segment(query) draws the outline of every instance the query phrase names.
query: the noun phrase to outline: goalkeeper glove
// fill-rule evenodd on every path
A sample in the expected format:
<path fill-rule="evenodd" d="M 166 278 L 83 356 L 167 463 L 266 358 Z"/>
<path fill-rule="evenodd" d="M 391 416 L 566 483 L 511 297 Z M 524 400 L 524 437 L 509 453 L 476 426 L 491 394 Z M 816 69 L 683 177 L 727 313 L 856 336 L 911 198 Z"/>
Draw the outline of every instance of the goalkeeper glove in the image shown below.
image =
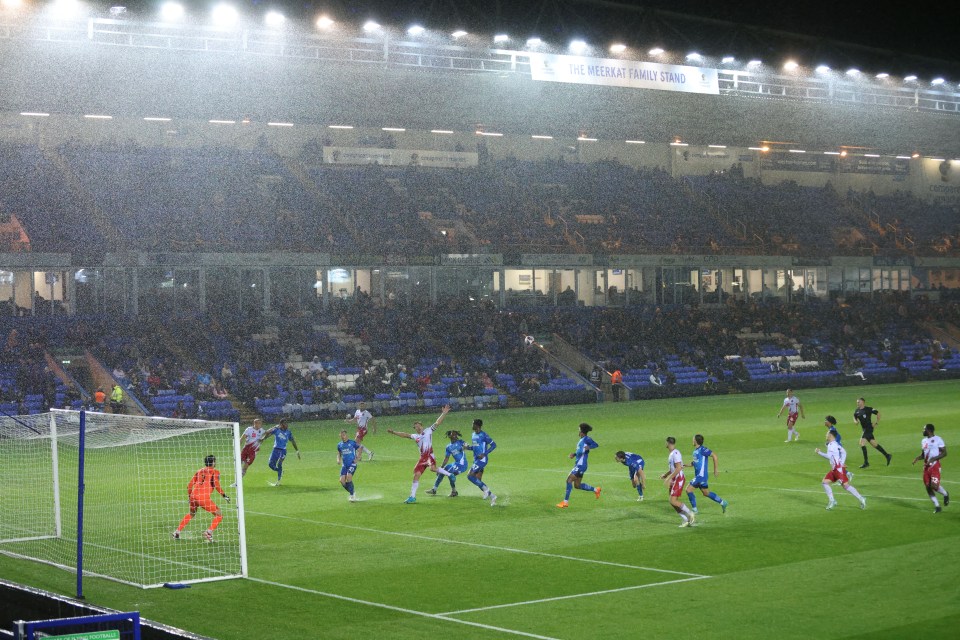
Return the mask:
<path fill-rule="evenodd" d="M 231 503 L 231 498 L 228 496 L 224 494 L 224 496 L 223 496 L 227 503 Z"/>

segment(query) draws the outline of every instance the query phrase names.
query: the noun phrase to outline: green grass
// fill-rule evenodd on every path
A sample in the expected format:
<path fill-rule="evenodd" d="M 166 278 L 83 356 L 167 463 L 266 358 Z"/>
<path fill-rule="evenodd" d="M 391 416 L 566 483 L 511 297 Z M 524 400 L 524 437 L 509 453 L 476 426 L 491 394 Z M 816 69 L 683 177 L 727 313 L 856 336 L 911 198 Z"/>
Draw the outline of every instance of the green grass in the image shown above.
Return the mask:
<path fill-rule="evenodd" d="M 912 460 L 919 450 L 922 424 L 933 421 L 950 449 L 960 446 L 959 382 L 798 391 L 808 417 L 799 423 L 802 442 L 785 445 L 784 419 L 776 419 L 782 393 L 481 412 L 489 433 L 498 443 L 485 479 L 502 500 L 492 509 L 464 477 L 458 482 L 459 498 L 425 496 L 432 479 L 424 476 L 417 505 L 404 505 L 417 455 L 414 443 L 386 435 L 387 426 L 407 430 L 414 417 L 380 418 L 378 434 L 368 438 L 377 459 L 362 463 L 355 480 L 362 502 L 350 505 L 338 482 L 334 448 L 342 422 L 293 425 L 305 457 L 288 456 L 283 487 L 270 488 L 265 450 L 245 480 L 250 577 L 288 586 L 243 579 L 205 584 L 180 591 L 135 589 L 104 580 L 88 579 L 85 593 L 91 602 L 114 608 L 140 610 L 144 616 L 218 638 L 468 638 L 519 637 L 506 632 L 461 624 L 458 620 L 553 638 L 633 638 L 649 634 L 749 638 L 852 638 L 949 637 L 960 622 L 960 502 L 935 516 Z M 732 505 L 725 516 L 714 502 L 701 498 L 699 527 L 682 530 L 657 477 L 666 467 L 665 436 L 675 435 L 688 462 L 694 433 L 702 433 L 719 456 L 721 473 L 710 485 Z M 827 513 L 820 481 L 828 465 L 812 451 L 823 443 L 822 416 L 837 415 L 857 487 L 869 500 L 864 512 L 847 492 L 837 491 L 838 509 Z M 590 422 L 601 448 L 592 455 L 586 481 L 605 487 L 601 501 L 586 492 L 574 492 L 569 510 L 557 510 L 580 421 Z M 895 456 L 889 468 L 873 450 L 871 469 L 863 471 L 852 414 L 858 394 L 883 413 L 876 437 Z M 0 556 L 0 575 L 69 595 L 74 578 L 66 572 Z M 618 448 L 640 453 L 647 459 L 648 499 L 638 504 L 624 467 L 612 461 Z M 960 465 L 950 456 L 944 462 L 945 487 L 960 488 Z M 597 592 L 606 593 L 433 617 L 428 615 Z M 444 425 L 467 432 L 474 412 L 452 413 Z M 709 576 L 704 579 L 668 583 L 692 576 L 651 571 L 642 567 Z"/>

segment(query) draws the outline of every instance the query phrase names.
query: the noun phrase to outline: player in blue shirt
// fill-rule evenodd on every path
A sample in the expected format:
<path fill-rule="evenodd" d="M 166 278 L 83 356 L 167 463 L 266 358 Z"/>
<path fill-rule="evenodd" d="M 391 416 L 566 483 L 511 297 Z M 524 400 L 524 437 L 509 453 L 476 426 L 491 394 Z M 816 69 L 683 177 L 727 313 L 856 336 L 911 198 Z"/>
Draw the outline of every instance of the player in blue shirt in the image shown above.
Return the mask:
<path fill-rule="evenodd" d="M 582 483 L 582 479 L 588 467 L 588 456 L 590 451 L 600 446 L 588 435 L 593 428 L 587 423 L 581 423 L 579 427 L 580 439 L 577 444 L 576 451 L 568 456 L 575 461 L 575 465 L 567 477 L 565 497 L 563 501 L 555 506 L 566 509 L 569 505 L 569 498 L 573 488 L 594 492 L 595 496 L 599 499 L 602 488 Z"/>
<path fill-rule="evenodd" d="M 451 487 L 450 497 L 459 496 L 456 487 L 456 476 L 467 469 L 466 443 L 461 438 L 460 431 L 453 430 L 445 432 L 450 441 L 445 450 L 445 455 L 440 469 L 438 469 L 437 476 L 434 486 L 425 493 L 435 496 L 444 477 L 448 477 Z"/>
<path fill-rule="evenodd" d="M 468 480 L 479 488 L 483 493 L 483 499 L 491 498 L 490 506 L 495 506 L 497 497 L 482 480 L 485 468 L 488 461 L 488 454 L 495 450 L 497 446 L 493 440 L 482 428 L 484 422 L 480 419 L 475 419 L 472 424 L 471 449 L 475 458 L 468 474 Z"/>
<path fill-rule="evenodd" d="M 704 437 L 698 433 L 693 440 L 695 447 L 692 456 L 692 462 L 689 466 L 694 467 L 695 477 L 687 486 L 687 495 L 694 513 L 698 513 L 694 489 L 698 487 L 703 495 L 720 504 L 724 514 L 729 503 L 709 490 L 708 483 L 709 475 L 708 460 L 712 458 L 714 475 L 718 475 L 718 461 L 717 454 L 704 446 Z"/>
<path fill-rule="evenodd" d="M 842 446 L 842 439 L 836 427 L 836 420 L 833 416 L 829 415 L 825 417 L 824 427 L 825 425 L 828 429 L 828 431 L 834 435 L 836 443 L 840 446 Z M 848 471 L 848 476 L 852 475 Z"/>
<path fill-rule="evenodd" d="M 286 418 L 280 420 L 278 425 L 270 429 L 263 435 L 262 440 L 272 435 L 275 441 L 274 447 L 268 465 L 270 469 L 276 471 L 278 479 L 276 483 L 268 483 L 272 486 L 280 486 L 283 473 L 283 463 L 287 454 L 287 446 L 288 442 L 292 444 L 296 451 L 298 459 L 301 459 L 299 448 L 293 435 L 288 426 Z"/>
<path fill-rule="evenodd" d="M 340 435 L 341 440 L 337 445 L 337 452 L 338 462 L 341 466 L 339 480 L 344 489 L 349 493 L 349 502 L 357 502 L 354 488 L 353 477 L 356 472 L 357 465 L 361 458 L 358 454 L 362 447 L 359 443 L 350 439 L 346 430 L 341 430 Z"/>
<path fill-rule="evenodd" d="M 629 476 L 633 485 L 637 490 L 639 496 L 637 501 L 643 501 L 644 497 L 645 481 L 645 475 L 644 470 L 645 462 L 641 455 L 628 452 L 618 451 L 615 455 L 616 461 L 628 467 Z"/>

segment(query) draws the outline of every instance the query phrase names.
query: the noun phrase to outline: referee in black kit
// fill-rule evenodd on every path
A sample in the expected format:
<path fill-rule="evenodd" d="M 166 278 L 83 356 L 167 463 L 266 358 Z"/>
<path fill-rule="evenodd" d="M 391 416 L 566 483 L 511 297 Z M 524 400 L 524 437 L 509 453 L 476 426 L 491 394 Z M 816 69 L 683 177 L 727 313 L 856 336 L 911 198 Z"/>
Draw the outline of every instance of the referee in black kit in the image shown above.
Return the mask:
<path fill-rule="evenodd" d="M 869 467 L 868 454 L 866 444 L 868 443 L 886 457 L 887 464 L 889 467 L 892 457 L 876 440 L 874 434 L 874 425 L 872 421 L 872 416 L 877 416 L 876 425 L 879 425 L 880 415 L 879 411 L 872 407 L 865 405 L 865 399 L 861 396 L 857 401 L 857 408 L 854 413 L 855 422 L 859 423 L 862 429 L 862 435 L 859 443 L 863 454 L 864 463 L 860 466 L 861 469 Z"/>

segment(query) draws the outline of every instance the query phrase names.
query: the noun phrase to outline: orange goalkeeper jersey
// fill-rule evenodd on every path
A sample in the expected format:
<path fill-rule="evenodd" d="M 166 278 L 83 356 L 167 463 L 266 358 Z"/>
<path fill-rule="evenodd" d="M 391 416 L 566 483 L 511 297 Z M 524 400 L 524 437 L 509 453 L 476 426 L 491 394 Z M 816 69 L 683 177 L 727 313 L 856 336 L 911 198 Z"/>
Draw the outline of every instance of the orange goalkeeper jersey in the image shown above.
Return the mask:
<path fill-rule="evenodd" d="M 214 489 L 221 495 L 223 492 L 220 483 L 220 474 L 219 470 L 209 467 L 205 467 L 198 470 L 194 475 L 188 485 L 188 493 L 191 498 L 198 499 L 206 499 L 210 497 L 211 493 Z"/>

